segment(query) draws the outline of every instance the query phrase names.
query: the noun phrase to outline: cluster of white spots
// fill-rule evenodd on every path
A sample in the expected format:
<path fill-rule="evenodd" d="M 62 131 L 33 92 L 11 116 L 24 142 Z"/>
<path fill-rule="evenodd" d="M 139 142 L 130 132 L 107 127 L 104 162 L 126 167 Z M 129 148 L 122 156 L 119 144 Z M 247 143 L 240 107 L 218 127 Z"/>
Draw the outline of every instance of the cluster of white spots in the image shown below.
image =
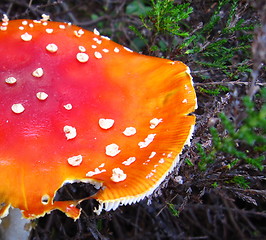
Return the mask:
<path fill-rule="evenodd" d="M 134 51 L 126 47 L 124 47 L 125 50 L 129 52 L 133 52 Z"/>
<path fill-rule="evenodd" d="M 82 162 L 83 159 L 81 155 L 76 155 L 78 156 L 74 156 L 67 159 L 68 163 L 72 166 L 79 166 Z"/>
<path fill-rule="evenodd" d="M 135 134 L 136 134 L 136 128 L 132 127 L 127 127 L 123 132 L 124 135 L 127 136 L 131 136 Z"/>
<path fill-rule="evenodd" d="M 48 204 L 50 200 L 50 196 L 46 194 L 44 195 L 43 195 L 41 199 L 41 203 L 44 205 L 47 205 Z"/>
<path fill-rule="evenodd" d="M 41 21 L 48 21 L 50 18 L 50 16 L 46 14 L 43 14 L 41 15 L 42 17 Z"/>
<path fill-rule="evenodd" d="M 56 44 L 52 43 L 51 43 L 46 46 L 46 50 L 52 53 L 54 53 L 58 51 L 58 46 Z"/>
<path fill-rule="evenodd" d="M 98 167 L 101 168 L 105 166 L 105 163 L 103 163 Z"/>
<path fill-rule="evenodd" d="M 30 34 L 26 32 L 27 33 L 25 33 L 21 35 L 21 39 L 24 41 L 31 41 L 32 39 L 32 35 L 30 35 Z"/>
<path fill-rule="evenodd" d="M 102 36 L 100 37 L 106 40 L 110 40 L 110 38 L 106 36 Z"/>
<path fill-rule="evenodd" d="M 98 44 L 101 44 L 102 42 L 103 41 L 99 39 L 95 37 L 95 38 L 92 39 Z"/>
<path fill-rule="evenodd" d="M 84 33 L 85 32 L 81 29 L 77 30 L 79 31 L 75 30 L 74 33 L 74 35 L 78 37 L 81 37 Z"/>
<path fill-rule="evenodd" d="M 106 146 L 105 151 L 106 155 L 109 156 L 113 157 L 120 153 L 121 150 L 119 150 L 119 146 L 117 144 L 113 143 L 111 144 Z"/>
<path fill-rule="evenodd" d="M 23 112 L 24 112 L 25 109 L 23 105 L 19 103 L 15 104 L 13 104 L 11 108 L 11 110 L 15 113 L 19 114 Z"/>
<path fill-rule="evenodd" d="M 43 68 L 38 68 L 32 72 L 32 74 L 33 76 L 38 78 L 42 77 L 44 73 Z"/>
<path fill-rule="evenodd" d="M 120 182 L 125 180 L 127 176 L 123 171 L 123 170 L 119 168 L 115 168 L 112 170 L 112 174 L 111 179 L 113 182 Z"/>
<path fill-rule="evenodd" d="M 144 142 L 139 142 L 138 144 L 140 148 L 143 148 L 148 146 L 154 139 L 156 135 L 157 134 L 150 134 L 145 138 Z"/>
<path fill-rule="evenodd" d="M 153 129 L 158 126 L 158 124 L 162 122 L 162 119 L 154 118 L 151 120 L 150 121 L 150 129 Z"/>
<path fill-rule="evenodd" d="M 7 27 L 5 26 L 0 26 L 0 30 L 2 31 L 6 31 L 7 29 Z"/>
<path fill-rule="evenodd" d="M 60 30 L 61 29 L 65 29 L 66 27 L 67 26 L 60 24 L 62 25 L 59 25 Z"/>
<path fill-rule="evenodd" d="M 157 153 L 153 151 L 153 153 L 152 151 L 149 157 L 149 159 L 153 158 L 156 154 Z"/>
<path fill-rule="evenodd" d="M 98 31 L 95 27 L 93 31 L 95 35 L 100 35 L 99 31 Z"/>
<path fill-rule="evenodd" d="M 44 92 L 38 92 L 36 95 L 36 97 L 40 100 L 46 100 L 48 98 L 48 94 Z"/>
<path fill-rule="evenodd" d="M 188 101 L 189 100 L 185 99 L 181 102 L 184 103 L 188 103 Z"/>
<path fill-rule="evenodd" d="M 148 159 L 142 164 L 144 165 L 148 165 L 148 163 L 152 160 Z"/>
<path fill-rule="evenodd" d="M 28 22 L 29 21 L 26 20 L 22 21 L 22 25 L 26 26 L 27 24 L 28 26 Z"/>
<path fill-rule="evenodd" d="M 2 31 L 6 31 L 7 29 L 8 22 L 9 20 L 7 15 L 5 14 L 3 14 L 2 23 L 1 27 L 0 25 L 0 30 Z"/>
<path fill-rule="evenodd" d="M 126 165 L 127 166 L 131 165 L 132 163 L 136 161 L 136 157 L 129 157 L 127 160 L 122 162 L 122 164 Z"/>
<path fill-rule="evenodd" d="M 72 105 L 70 104 L 65 104 L 64 107 L 66 110 L 71 110 L 72 109 Z"/>
<path fill-rule="evenodd" d="M 103 129 L 107 129 L 111 128 L 114 124 L 114 120 L 112 119 L 108 119 L 100 118 L 99 121 L 99 126 Z"/>
<path fill-rule="evenodd" d="M 4 22 L 8 22 L 9 20 L 8 16 L 5 14 L 3 14 L 2 22 L 3 21 Z"/>
<path fill-rule="evenodd" d="M 100 45 L 102 42 L 103 41 L 99 39 L 95 42 Z"/>
<path fill-rule="evenodd" d="M 155 174 L 151 172 L 150 174 L 149 172 L 148 176 L 147 174 L 145 178 L 148 179 L 150 178 Z"/>
<path fill-rule="evenodd" d="M 118 168 L 114 168 L 112 171 L 111 181 L 116 182 L 120 182 L 125 180 L 127 176 L 122 169 Z M 76 54 L 76 58 L 79 62 L 84 63 L 88 61 L 90 57 L 86 53 L 86 48 L 80 45 L 78 48 L 80 52 Z M 114 143 L 106 146 L 105 151 L 106 155 L 113 157 L 120 153 L 120 150 L 118 145 Z M 67 139 L 67 140 L 75 138 L 77 134 L 76 128 L 69 126 L 65 126 L 63 130 Z M 111 128 L 114 124 L 114 120 L 101 118 L 99 121 L 99 126 L 103 129 L 107 129 Z M 79 156 L 74 156 L 67 159 L 68 163 L 72 166 L 79 166 L 82 161 L 82 155 L 77 155 Z M 138 143 L 140 148 L 144 148 L 148 146 L 155 138 L 156 134 L 149 134 L 144 141 Z M 105 169 L 101 169 L 105 164 L 103 163 L 92 171 L 87 172 L 86 176 L 91 177 L 106 171 Z M 12 111 L 16 113 L 20 113 L 25 110 L 22 104 L 14 104 L 12 107 Z M 131 136 L 136 134 L 136 128 L 132 127 L 127 127 L 123 133 L 126 136 Z M 56 44 L 51 43 L 46 46 L 46 50 L 52 53 L 57 52 L 58 48 Z M 154 129 L 163 119 L 153 118 L 150 122 L 150 129 Z M 128 166 L 136 161 L 136 157 L 130 157 L 121 163 L 124 165 Z M 42 68 L 38 68 L 31 74 L 35 77 L 41 77 L 44 73 Z M 36 95 L 39 100 L 43 100 L 47 99 L 48 95 L 44 92 L 38 92 Z M 30 41 L 32 38 L 31 34 L 25 33 L 21 35 L 22 40 L 26 41 Z M 14 84 L 17 79 L 10 77 L 5 80 L 8 84 Z M 85 33 L 81 28 L 80 30 L 74 32 L 75 36 L 80 37 Z M 145 162 L 147 165 L 156 154 L 156 152 L 152 152 L 149 157 L 149 159 Z M 102 58 L 102 54 L 97 51 L 93 53 L 96 58 Z M 70 103 L 63 106 L 67 110 L 72 109 L 72 105 Z M 92 38 L 97 44 L 101 44 L 103 41 L 97 38 Z M 146 178 L 150 178 L 157 169 L 153 169 L 150 174 L 147 175 Z M 116 53 L 120 52 L 120 48 L 116 47 L 112 50 Z M 45 31 L 48 33 L 52 33 L 54 29 L 47 28 Z M 100 35 L 100 33 L 94 28 L 94 35 Z M 64 29 L 67 27 L 64 25 L 59 25 L 59 29 Z M 102 52 L 108 53 L 109 49 L 103 48 Z M 130 49 L 124 47 L 125 51 L 134 52 Z M 163 163 L 165 159 L 161 158 L 158 163 Z M 100 36 L 104 39 L 110 40 L 108 37 Z M 92 45 L 91 48 L 97 48 L 97 45 Z M 23 25 L 27 24 L 25 21 Z M 43 199 L 42 202 L 46 202 Z M 153 166 L 156 168 L 157 165 Z"/>
<path fill-rule="evenodd" d="M 86 52 L 86 48 L 83 46 L 79 46 L 78 48 L 80 52 Z"/>
<path fill-rule="evenodd" d="M 46 32 L 49 34 L 53 33 L 54 30 L 49 28 L 48 29 L 47 27 Z"/>
<path fill-rule="evenodd" d="M 91 177 L 95 175 L 101 174 L 102 173 L 107 171 L 104 169 L 100 169 L 102 170 L 98 169 L 104 167 L 105 164 L 104 163 L 102 164 L 97 168 L 94 169 L 94 171 L 90 171 L 86 173 L 86 174 L 87 177 Z"/>
<path fill-rule="evenodd" d="M 164 158 L 161 158 L 159 161 L 160 164 L 163 164 L 165 162 Z"/>
<path fill-rule="evenodd" d="M 77 53 L 76 57 L 79 62 L 84 63 L 88 61 L 89 59 L 89 58 L 88 54 L 87 54 L 83 52 L 79 53 Z"/>
<path fill-rule="evenodd" d="M 15 77 L 9 77 L 5 79 L 5 82 L 9 84 L 13 84 L 17 82 L 15 81 L 17 81 Z"/>
<path fill-rule="evenodd" d="M 1 26 L 5 28 L 4 30 L 6 30 L 9 23 L 8 21 L 4 21 L 4 23 L 3 21 Z"/>
<path fill-rule="evenodd" d="M 76 128 L 75 128 L 71 126 L 65 125 L 67 126 L 64 126 L 63 130 L 66 136 L 67 140 L 69 140 L 74 138 L 78 135 L 77 134 Z"/>
<path fill-rule="evenodd" d="M 102 58 L 102 54 L 99 52 L 94 52 L 94 56 L 98 59 Z"/>

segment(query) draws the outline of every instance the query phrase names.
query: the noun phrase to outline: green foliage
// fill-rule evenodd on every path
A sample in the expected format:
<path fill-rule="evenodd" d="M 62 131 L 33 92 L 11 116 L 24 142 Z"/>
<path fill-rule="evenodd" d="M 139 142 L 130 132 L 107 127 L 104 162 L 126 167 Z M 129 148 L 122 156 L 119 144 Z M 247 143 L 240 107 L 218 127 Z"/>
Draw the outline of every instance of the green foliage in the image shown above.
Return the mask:
<path fill-rule="evenodd" d="M 168 40 L 167 42 L 163 36 L 170 37 L 172 42 L 176 36 L 184 38 L 189 36 L 188 31 L 183 30 L 182 23 L 184 19 L 187 19 L 193 10 L 188 3 L 184 4 L 177 4 L 172 0 L 150 0 L 146 5 L 141 1 L 135 0 L 127 6 L 127 11 L 135 15 L 139 16 L 142 22 L 142 26 L 135 26 L 131 25 L 129 28 L 134 32 L 137 37 L 134 41 L 138 47 L 142 47 L 146 45 L 150 52 L 159 51 L 166 52 L 169 48 Z M 143 33 L 148 31 L 143 31 L 144 29 L 149 31 L 152 36 L 148 37 Z M 135 49 L 138 51 L 141 49 Z"/>
<path fill-rule="evenodd" d="M 126 14 L 130 15 L 134 15 L 141 16 L 147 14 L 151 9 L 151 7 L 145 5 L 143 1 L 135 0 L 133 1 L 127 5 L 126 10 Z"/>
<path fill-rule="evenodd" d="M 220 135 L 217 128 L 212 127 L 210 129 L 213 147 L 208 153 L 202 146 L 203 145 L 197 144 L 197 148 L 200 158 L 198 165 L 199 169 L 203 171 L 206 171 L 208 167 L 216 161 L 220 155 L 226 158 L 225 162 L 227 167 L 229 170 L 243 163 L 251 165 L 261 171 L 263 170 L 263 162 L 265 159 L 266 147 L 266 136 L 265 138 L 266 130 L 266 88 L 262 88 L 258 98 L 263 100 L 260 108 L 256 109 L 254 102 L 248 97 L 243 97 L 243 103 L 245 107 L 245 112 L 246 116 L 241 125 L 238 129 L 235 125 L 224 113 L 219 114 L 220 121 L 226 135 Z M 243 187 L 247 187 L 247 183 L 241 178 L 237 177 L 231 181 Z"/>
<path fill-rule="evenodd" d="M 210 164 L 214 162 L 215 160 L 215 156 L 216 152 L 214 151 L 207 153 L 204 149 L 201 144 L 197 143 L 199 144 L 196 144 L 198 152 L 200 157 L 200 162 L 199 160 L 198 166 L 201 171 L 205 171 L 207 168 L 208 164 Z"/>
<path fill-rule="evenodd" d="M 184 54 L 193 55 L 194 60 L 198 65 L 214 69 L 221 70 L 221 74 L 230 79 L 236 80 L 247 73 L 251 72 L 251 68 L 248 59 L 250 59 L 251 53 L 252 31 L 254 30 L 255 26 L 254 22 L 249 22 L 241 17 L 241 6 L 239 0 L 220 0 L 218 3 L 216 8 L 209 20 L 205 24 L 192 34 L 187 37 L 179 47 L 179 48 L 183 50 Z M 233 59 L 240 54 L 246 57 L 244 60 L 237 63 Z M 219 26 L 219 31 L 216 31 L 217 26 Z"/>
<path fill-rule="evenodd" d="M 186 32 L 181 30 L 180 25 L 180 21 L 187 18 L 191 14 L 193 10 L 189 5 L 190 4 L 180 4 L 176 5 L 173 0 L 151 0 L 151 6 L 152 6 L 151 10 L 147 13 L 148 17 L 149 18 L 142 17 L 142 19 L 144 26 L 148 29 L 157 31 L 155 32 L 157 33 L 168 32 L 175 35 L 182 36 L 188 36 L 190 35 Z"/>
<path fill-rule="evenodd" d="M 202 52 L 207 56 L 221 56 L 221 52 L 225 51 L 225 53 L 232 55 L 232 50 L 234 52 L 239 49 L 247 47 L 246 45 L 239 46 L 236 48 L 228 48 L 228 44 L 232 38 L 232 36 L 236 34 L 236 31 L 243 31 L 254 30 L 254 24 L 247 23 L 244 19 L 237 19 L 237 15 L 236 13 L 238 6 L 239 0 L 219 0 L 216 9 L 208 21 L 197 31 L 192 34 L 181 44 L 180 48 L 191 47 L 186 53 L 189 54 L 193 53 Z M 228 15 L 221 13 L 227 5 L 231 8 Z M 218 32 L 214 31 L 215 27 L 221 25 L 219 24 L 225 23 L 220 27 L 223 29 Z M 248 36 L 250 41 L 252 39 L 252 35 L 250 32 L 246 37 Z M 209 41 L 214 40 L 217 36 L 217 41 Z M 202 46 L 199 46 L 199 42 L 203 44 Z"/>
<path fill-rule="evenodd" d="M 190 3 L 178 4 L 171 0 L 152 0 L 144 2 L 135 0 L 127 6 L 127 11 L 140 17 L 143 26 L 130 26 L 130 29 L 135 33 L 136 37 L 133 41 L 135 50 L 139 51 L 146 46 L 148 50 L 148 54 L 162 52 L 164 56 L 166 55 L 182 57 L 193 59 L 193 63 L 200 69 L 203 67 L 219 70 L 219 75 L 233 80 L 237 80 L 241 77 L 251 72 L 252 68 L 250 63 L 252 35 L 253 31 L 256 26 L 256 22 L 246 20 L 244 14 L 245 10 L 240 0 L 220 0 L 215 3 L 211 13 L 205 13 L 204 22 L 200 22 L 195 26 L 187 23 L 187 19 L 195 17 L 194 21 L 198 18 L 197 14 L 189 4 Z M 239 61 L 235 61 L 235 58 L 240 55 L 245 57 Z M 204 79 L 208 77 L 203 75 L 199 75 Z"/>
<path fill-rule="evenodd" d="M 242 176 L 234 176 L 232 180 L 230 181 L 233 183 L 238 185 L 242 188 L 246 189 L 249 188 L 249 182 Z"/>
<path fill-rule="evenodd" d="M 188 166 L 194 166 L 194 164 L 190 161 L 191 160 L 187 158 L 186 157 L 185 162 Z"/>
<path fill-rule="evenodd" d="M 178 217 L 180 213 L 180 211 L 178 211 L 175 207 L 175 205 L 171 203 L 167 203 L 168 207 L 168 208 L 173 216 Z"/>
<path fill-rule="evenodd" d="M 229 92 L 229 88 L 225 86 L 221 85 L 216 85 L 218 86 L 214 86 L 216 87 L 211 89 L 211 88 L 206 89 L 208 88 L 199 87 L 199 91 L 203 93 L 206 93 L 210 95 L 216 96 L 222 93 L 224 93 Z"/>

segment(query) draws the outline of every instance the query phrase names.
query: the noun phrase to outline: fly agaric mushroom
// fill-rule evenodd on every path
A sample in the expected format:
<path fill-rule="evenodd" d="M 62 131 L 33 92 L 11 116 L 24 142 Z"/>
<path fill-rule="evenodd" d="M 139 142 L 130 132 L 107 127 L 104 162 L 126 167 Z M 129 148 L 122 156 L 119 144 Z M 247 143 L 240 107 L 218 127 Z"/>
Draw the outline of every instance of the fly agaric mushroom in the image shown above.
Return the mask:
<path fill-rule="evenodd" d="M 99 211 L 115 209 L 119 206 L 134 203 L 150 195 L 173 169 L 179 161 L 179 156 L 184 145 L 189 142 L 195 122 L 195 117 L 189 114 L 196 108 L 196 97 L 188 67 L 181 62 L 146 56 L 133 52 L 129 49 L 111 41 L 107 37 L 101 36 L 97 30 L 90 32 L 68 23 L 51 22 L 44 19 L 39 21 L 31 20 L 9 20 L 5 18 L 0 25 L 0 90 L 1 94 L 0 103 L 0 201 L 1 205 L 0 216 L 6 216 L 9 206 L 21 209 L 24 218 L 36 218 L 57 208 L 76 220 L 81 212 L 76 206 L 80 201 L 54 201 L 55 193 L 67 182 L 81 182 L 93 184 L 100 189 L 93 197 L 100 203 Z"/>

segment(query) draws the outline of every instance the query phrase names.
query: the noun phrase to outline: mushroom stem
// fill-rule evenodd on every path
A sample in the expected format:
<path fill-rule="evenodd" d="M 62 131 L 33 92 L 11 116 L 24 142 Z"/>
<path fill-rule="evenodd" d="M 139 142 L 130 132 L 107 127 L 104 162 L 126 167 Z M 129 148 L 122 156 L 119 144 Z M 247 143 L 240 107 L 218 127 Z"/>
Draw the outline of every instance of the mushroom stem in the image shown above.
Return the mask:
<path fill-rule="evenodd" d="M 26 226 L 28 225 L 29 227 L 30 223 L 29 219 L 22 218 L 22 215 L 20 210 L 16 208 L 10 208 L 9 211 L 9 215 L 2 219 L 2 221 L 0 225 L 0 233 L 1 239 L 8 240 L 12 240 L 16 239 L 23 240 L 27 240 L 29 236 L 30 232 L 30 230 L 26 230 Z"/>

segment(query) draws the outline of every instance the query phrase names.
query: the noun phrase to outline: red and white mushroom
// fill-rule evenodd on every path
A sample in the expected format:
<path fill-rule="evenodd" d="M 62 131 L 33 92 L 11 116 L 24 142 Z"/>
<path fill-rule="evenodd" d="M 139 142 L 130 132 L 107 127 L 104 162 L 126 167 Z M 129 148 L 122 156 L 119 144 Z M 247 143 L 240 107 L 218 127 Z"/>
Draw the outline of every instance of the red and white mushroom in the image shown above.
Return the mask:
<path fill-rule="evenodd" d="M 68 23 L 51 22 L 44 19 L 39 21 L 31 20 L 10 20 L 4 19 L 0 24 L 0 152 L 0 200 L 1 206 L 0 215 L 4 216 L 10 206 L 21 209 L 24 218 L 36 218 L 58 208 L 72 218 L 78 218 L 81 210 L 76 208 L 78 201 L 53 201 L 57 190 L 67 182 L 80 181 L 94 184 L 101 189 L 92 197 L 99 201 L 101 209 L 108 211 L 122 205 L 134 203 L 150 195 L 173 169 L 179 161 L 178 157 L 184 145 L 189 142 L 195 122 L 195 117 L 190 114 L 196 108 L 196 97 L 188 67 L 181 62 L 146 56 L 133 52 L 129 49 L 111 41 L 107 37 L 101 36 L 97 30 L 90 32 Z"/>

